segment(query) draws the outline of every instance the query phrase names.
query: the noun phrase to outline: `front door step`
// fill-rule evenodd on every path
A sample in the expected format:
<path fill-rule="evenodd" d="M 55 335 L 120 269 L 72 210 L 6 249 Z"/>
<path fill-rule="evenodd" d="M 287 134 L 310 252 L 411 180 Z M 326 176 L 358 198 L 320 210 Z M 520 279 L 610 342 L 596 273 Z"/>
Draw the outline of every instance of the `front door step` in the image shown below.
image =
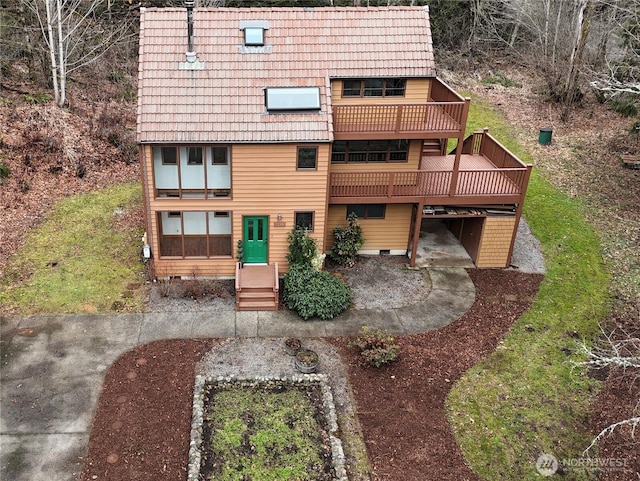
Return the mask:
<path fill-rule="evenodd" d="M 241 269 L 238 263 L 236 270 L 236 308 L 238 311 L 247 310 L 277 310 L 279 301 L 278 267 L 277 263 L 273 265 L 258 265 L 246 264 Z"/>

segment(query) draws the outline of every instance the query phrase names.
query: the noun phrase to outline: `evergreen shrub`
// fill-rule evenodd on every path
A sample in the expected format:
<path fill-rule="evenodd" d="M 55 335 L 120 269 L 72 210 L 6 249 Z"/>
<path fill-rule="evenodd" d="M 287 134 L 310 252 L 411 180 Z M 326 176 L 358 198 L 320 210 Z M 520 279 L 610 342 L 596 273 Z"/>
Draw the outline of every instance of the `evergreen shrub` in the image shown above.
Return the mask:
<path fill-rule="evenodd" d="M 349 286 L 339 278 L 325 271 L 317 271 L 308 264 L 292 264 L 284 277 L 284 301 L 288 308 L 295 311 L 305 320 L 315 317 L 325 320 L 333 318 L 349 308 L 351 301 L 351 295 Z"/>

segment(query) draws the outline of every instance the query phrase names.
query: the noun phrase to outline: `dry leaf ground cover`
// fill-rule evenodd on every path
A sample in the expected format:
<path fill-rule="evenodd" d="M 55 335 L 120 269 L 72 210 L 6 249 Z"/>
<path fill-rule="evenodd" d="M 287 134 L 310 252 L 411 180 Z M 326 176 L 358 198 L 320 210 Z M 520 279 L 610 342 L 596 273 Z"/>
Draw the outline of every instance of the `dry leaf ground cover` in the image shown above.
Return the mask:
<path fill-rule="evenodd" d="M 135 103 L 108 99 L 115 98 L 118 86 L 106 83 L 101 87 L 103 98 L 96 100 L 96 93 L 74 86 L 70 87 L 72 101 L 67 109 L 59 109 L 50 102 L 36 105 L 27 102 L 24 94 L 3 89 L 0 104 L 0 162 L 9 169 L 9 177 L 0 180 L 0 271 L 5 272 L 9 256 L 22 245 L 29 230 L 43 221 L 54 203 L 60 199 L 125 182 L 137 181 L 139 177 L 138 155 L 134 141 L 135 123 Z M 13 85 L 17 90 L 31 91 L 20 85 Z M 9 79 L 3 79 L 3 85 L 9 83 Z"/>

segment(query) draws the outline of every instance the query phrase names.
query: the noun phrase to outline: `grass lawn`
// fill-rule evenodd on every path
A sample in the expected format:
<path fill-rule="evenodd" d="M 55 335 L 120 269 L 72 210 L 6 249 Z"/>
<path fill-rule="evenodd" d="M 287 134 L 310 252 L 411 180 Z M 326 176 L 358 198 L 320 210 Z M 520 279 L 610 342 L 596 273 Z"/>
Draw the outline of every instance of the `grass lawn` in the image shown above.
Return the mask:
<path fill-rule="evenodd" d="M 592 340 L 598 333 L 598 325 L 609 309 L 608 285 L 610 278 L 604 266 L 598 237 L 581 215 L 581 204 L 557 191 L 534 170 L 524 207 L 524 215 L 534 234 L 541 243 L 548 272 L 533 305 L 515 324 L 497 350 L 485 361 L 471 369 L 454 387 L 447 400 L 450 421 L 468 464 L 477 474 L 486 479 L 539 479 L 534 463 L 541 453 L 553 454 L 558 459 L 579 458 L 592 439 L 586 424 L 589 406 L 599 388 L 599 383 L 587 377 L 581 369 L 573 367 L 571 360 L 579 360 L 576 350 L 578 340 Z M 531 159 L 514 141 L 508 125 L 492 108 L 473 99 L 468 126 L 470 132 L 489 125 L 490 133 L 526 162 L 531 163 Z M 590 473 L 571 471 L 563 479 L 590 479 Z"/>
<path fill-rule="evenodd" d="M 126 287 L 132 283 L 140 283 L 142 279 L 142 267 L 140 256 L 142 228 L 132 228 L 126 219 L 142 206 L 141 187 L 137 184 L 124 184 L 115 187 L 65 199 L 55 206 L 44 223 L 28 236 L 26 243 L 11 259 L 7 271 L 0 280 L 0 303 L 8 310 L 19 314 L 101 312 L 117 310 L 142 310 L 142 301 L 138 291 Z"/>
<path fill-rule="evenodd" d="M 233 385 L 222 388 L 210 386 L 205 401 L 203 435 L 204 454 L 200 472 L 203 479 L 221 481 L 240 481 L 247 479 L 258 481 L 280 481 L 291 480 L 324 481 L 332 479 L 331 470 L 331 452 L 327 433 L 324 427 L 322 408 L 322 395 L 319 386 L 298 386 L 284 384 L 276 386 L 252 386 Z"/>

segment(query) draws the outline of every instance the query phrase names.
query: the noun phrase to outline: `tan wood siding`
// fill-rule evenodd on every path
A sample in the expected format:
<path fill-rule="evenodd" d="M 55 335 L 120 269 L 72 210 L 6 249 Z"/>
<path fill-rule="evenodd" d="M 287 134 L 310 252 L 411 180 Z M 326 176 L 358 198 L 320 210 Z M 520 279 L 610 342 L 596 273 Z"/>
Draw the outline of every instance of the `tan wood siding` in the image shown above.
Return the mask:
<path fill-rule="evenodd" d="M 378 172 L 387 171 L 414 171 L 419 169 L 422 146 L 422 140 L 411 140 L 407 157 L 407 162 L 388 162 L 356 163 L 334 163 L 330 164 L 330 172 L 343 172 L 374 171 Z"/>
<path fill-rule="evenodd" d="M 509 262 L 509 254 L 512 238 L 515 234 L 515 215 L 508 217 L 486 217 L 479 245 L 477 258 L 475 262 L 477 267 L 507 267 Z"/>
<path fill-rule="evenodd" d="M 430 88 L 431 82 L 431 78 L 413 78 L 407 80 L 405 93 L 404 97 L 395 96 L 387 97 L 369 97 L 365 98 L 351 97 L 342 98 L 342 88 L 343 84 L 342 80 L 333 80 L 331 83 L 331 92 L 332 98 L 331 100 L 333 105 L 350 104 L 381 104 L 424 103 L 429 101 Z"/>
<path fill-rule="evenodd" d="M 362 226 L 365 240 L 362 250 L 400 250 L 404 251 L 407 249 L 412 212 L 412 204 L 387 204 L 385 219 L 359 219 L 358 223 Z M 329 207 L 327 219 L 327 232 L 325 244 L 327 252 L 331 247 L 334 241 L 333 234 L 333 229 L 339 225 L 346 226 L 346 205 L 333 205 Z"/>
<path fill-rule="evenodd" d="M 324 250 L 324 235 L 327 197 L 326 193 L 329 158 L 329 144 L 245 144 L 232 146 L 231 163 L 233 184 L 231 198 L 213 199 L 176 199 L 172 198 L 150 199 L 150 231 L 157 234 L 158 230 L 156 211 L 230 211 L 232 216 L 232 236 L 233 256 L 229 258 L 203 259 L 158 259 L 159 247 L 157 235 L 149 235 L 157 273 L 172 271 L 172 275 L 190 276 L 196 267 L 199 275 L 225 277 L 234 275 L 236 245 L 243 235 L 242 218 L 246 215 L 266 215 L 269 221 L 268 242 L 268 263 L 279 262 L 280 275 L 287 270 L 286 254 L 288 250 L 287 236 L 295 224 L 295 212 L 314 211 L 314 230 L 311 235 L 316 239 L 320 251 Z M 297 149 L 298 145 L 318 146 L 317 170 L 296 170 Z M 149 192 L 153 195 L 153 179 L 148 181 Z M 150 157 L 151 149 L 148 145 L 147 165 Z M 278 219 L 279 213 L 283 219 Z"/>

